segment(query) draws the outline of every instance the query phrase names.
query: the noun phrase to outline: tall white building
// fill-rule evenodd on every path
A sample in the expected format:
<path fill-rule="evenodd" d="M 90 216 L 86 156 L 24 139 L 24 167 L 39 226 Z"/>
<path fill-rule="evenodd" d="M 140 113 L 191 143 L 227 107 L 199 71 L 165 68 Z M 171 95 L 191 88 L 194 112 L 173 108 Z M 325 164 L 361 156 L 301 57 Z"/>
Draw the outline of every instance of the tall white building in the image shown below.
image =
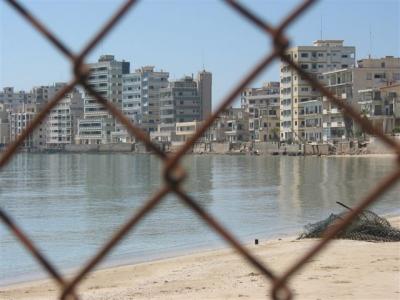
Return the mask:
<path fill-rule="evenodd" d="M 85 92 L 84 101 L 84 118 L 79 120 L 78 125 L 78 134 L 75 141 L 79 144 L 104 144 L 113 142 L 112 137 L 112 133 L 116 131 L 116 122 L 114 118 L 107 109 L 106 109 L 93 97 L 89 93 Z M 122 106 L 122 80 L 123 74 L 129 74 L 130 63 L 123 61 L 116 61 L 113 55 L 101 55 L 97 63 L 89 64 L 90 72 L 88 79 L 88 84 L 109 101 L 121 109 Z"/>
<path fill-rule="evenodd" d="M 133 73 L 123 74 L 122 110 L 124 113 L 132 122 L 137 124 L 148 133 L 153 132 L 157 130 L 157 126 L 160 122 L 160 90 L 168 86 L 169 73 L 162 71 L 155 71 L 153 66 L 144 66 Z M 128 135 L 126 129 L 122 128 L 120 130 L 121 142 L 128 142 L 133 140 Z"/>
<path fill-rule="evenodd" d="M 48 115 L 46 125 L 46 147 L 49 148 L 62 149 L 67 144 L 74 144 L 74 139 L 78 131 L 78 120 L 83 117 L 83 99 L 80 93 L 76 89 L 65 95 L 56 106 L 52 109 Z"/>
<path fill-rule="evenodd" d="M 305 129 L 306 126 L 304 116 L 299 112 L 305 109 L 303 103 L 308 101 L 320 98 L 320 93 L 309 85 L 306 81 L 293 70 L 283 61 L 281 65 L 280 76 L 281 83 L 280 92 L 280 108 L 281 118 L 280 137 L 281 141 L 300 141 L 304 140 L 306 136 Z M 355 66 L 355 47 L 349 46 L 344 46 L 342 40 L 318 40 L 311 46 L 298 46 L 287 50 L 287 55 L 304 70 L 308 72 L 314 77 L 323 82 L 323 77 L 322 73 L 336 69 L 341 69 Z"/>

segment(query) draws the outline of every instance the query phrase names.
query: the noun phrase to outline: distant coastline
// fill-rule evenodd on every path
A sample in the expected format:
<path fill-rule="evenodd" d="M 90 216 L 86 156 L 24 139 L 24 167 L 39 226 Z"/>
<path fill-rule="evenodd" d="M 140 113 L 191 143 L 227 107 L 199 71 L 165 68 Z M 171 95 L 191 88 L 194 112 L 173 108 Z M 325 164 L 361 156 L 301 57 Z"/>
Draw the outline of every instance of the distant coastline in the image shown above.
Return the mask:
<path fill-rule="evenodd" d="M 219 143 L 197 142 L 187 154 L 213 154 L 236 155 L 262 155 L 313 156 L 360 156 L 365 157 L 388 156 L 395 155 L 395 152 L 379 141 L 375 140 L 368 143 L 343 142 L 335 144 L 281 144 L 277 142 L 261 142 Z M 121 153 L 144 154 L 152 154 L 142 143 L 119 143 L 117 144 L 74 144 L 66 145 L 62 148 L 36 148 L 26 149 L 20 148 L 18 152 L 35 153 Z M 182 145 L 180 144 L 157 144 L 159 148 L 168 153 L 176 153 Z M 3 151 L 7 148 L 3 147 L 0 151 Z"/>

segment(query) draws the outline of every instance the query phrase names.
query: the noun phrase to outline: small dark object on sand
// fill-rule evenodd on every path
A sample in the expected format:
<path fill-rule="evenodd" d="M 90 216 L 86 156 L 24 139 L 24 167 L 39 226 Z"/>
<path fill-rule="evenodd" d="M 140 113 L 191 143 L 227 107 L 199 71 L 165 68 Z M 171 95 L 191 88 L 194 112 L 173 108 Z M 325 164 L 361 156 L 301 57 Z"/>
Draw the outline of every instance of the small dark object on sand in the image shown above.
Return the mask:
<path fill-rule="evenodd" d="M 386 242 L 391 242 L 400 241 L 400 230 L 391 226 L 389 222 L 384 218 L 379 216 L 373 212 L 368 210 L 364 210 L 349 225 L 334 238 L 341 239 L 346 239 L 367 241 Z M 320 238 L 328 228 L 336 224 L 345 216 L 347 212 L 343 212 L 339 214 L 332 214 L 326 219 L 316 223 L 306 225 L 305 230 L 299 237 L 298 239 L 311 238 Z M 339 202 L 336 202 L 350 210 L 352 209 Z"/>

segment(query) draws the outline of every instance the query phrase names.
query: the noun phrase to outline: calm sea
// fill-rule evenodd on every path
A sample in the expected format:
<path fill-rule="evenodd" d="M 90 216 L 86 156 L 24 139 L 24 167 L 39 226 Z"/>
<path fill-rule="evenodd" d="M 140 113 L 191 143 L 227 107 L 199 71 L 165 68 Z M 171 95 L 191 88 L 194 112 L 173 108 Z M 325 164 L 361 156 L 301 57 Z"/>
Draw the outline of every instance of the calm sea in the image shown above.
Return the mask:
<path fill-rule="evenodd" d="M 18 154 L 0 174 L 0 206 L 14 218 L 53 262 L 66 273 L 82 265 L 128 217 L 132 215 L 160 186 L 162 165 L 157 157 L 149 155 L 97 154 Z M 186 181 L 185 187 L 201 206 L 215 216 L 240 239 L 245 242 L 258 238 L 271 238 L 300 232 L 305 224 L 317 221 L 342 210 L 334 201 L 340 201 L 352 206 L 395 166 L 391 158 L 335 157 L 280 157 L 203 155 L 186 157 L 184 164 L 190 175 Z M 117 246 L 101 267 L 143 261 L 205 249 L 221 247 L 222 241 L 174 196 L 169 196 Z M 0 223 L 0 284 L 4 284 L 42 277 L 46 275 L 29 254 L 15 239 L 4 225 Z M 400 214 L 400 185 L 396 184 L 373 208 L 376 212 L 384 214 Z"/>

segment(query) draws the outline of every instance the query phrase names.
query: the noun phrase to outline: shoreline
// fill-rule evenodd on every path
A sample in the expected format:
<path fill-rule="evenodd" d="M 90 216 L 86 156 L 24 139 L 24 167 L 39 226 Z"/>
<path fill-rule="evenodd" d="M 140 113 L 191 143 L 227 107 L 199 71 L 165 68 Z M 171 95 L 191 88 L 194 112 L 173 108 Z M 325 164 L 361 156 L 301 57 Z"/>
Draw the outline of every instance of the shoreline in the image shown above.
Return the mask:
<path fill-rule="evenodd" d="M 193 253 L 150 261 L 99 269 L 89 275 L 78 288 L 84 299 L 166 299 L 227 299 L 247 297 L 251 299 L 265 298 L 270 289 L 270 284 L 259 272 L 249 265 L 232 249 L 224 247 L 220 249 L 202 250 Z M 290 285 L 297 299 L 321 298 L 354 299 L 400 299 L 400 243 L 377 243 L 343 240 L 334 240 L 328 248 L 315 258 L 293 278 Z M 274 270 L 281 273 L 306 250 L 315 243 L 315 240 L 296 240 L 297 236 L 261 240 L 259 245 L 245 245 Z M 58 288 L 50 279 L 45 279 L 4 286 L 0 287 L 0 296 L 4 299 L 56 299 L 58 295 Z M 400 216 L 388 216 L 392 226 L 400 227 Z"/>

